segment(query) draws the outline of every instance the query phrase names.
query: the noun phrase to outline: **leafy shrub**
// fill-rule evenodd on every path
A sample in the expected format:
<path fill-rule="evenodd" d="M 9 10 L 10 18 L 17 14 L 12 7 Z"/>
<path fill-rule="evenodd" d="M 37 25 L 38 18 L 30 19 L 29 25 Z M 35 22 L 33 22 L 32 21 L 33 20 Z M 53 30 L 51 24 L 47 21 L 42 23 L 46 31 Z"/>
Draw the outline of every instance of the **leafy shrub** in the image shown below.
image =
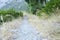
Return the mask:
<path fill-rule="evenodd" d="M 42 7 L 41 3 L 38 1 L 42 1 L 40 0 L 25 0 L 29 5 L 29 9 L 31 10 L 29 10 L 32 14 L 36 14 L 35 13 L 37 9 L 41 9 Z"/>
<path fill-rule="evenodd" d="M 43 7 L 42 8 L 43 2 L 45 0 L 40 0 L 40 3 L 38 2 L 39 0 L 26 0 L 26 1 L 31 7 L 30 8 L 32 13 L 35 14 L 36 11 L 37 13 L 37 9 L 39 9 L 43 12 L 44 12 L 48 15 L 52 15 L 53 12 L 56 11 L 57 8 L 60 9 L 60 0 L 51 0 L 45 4 L 47 5 Z M 42 12 L 38 13 L 38 15 L 42 14 L 40 13 Z"/>
<path fill-rule="evenodd" d="M 0 23 L 4 21 L 4 22 L 9 21 L 10 21 L 15 18 L 16 18 L 20 17 L 18 16 L 23 17 L 23 13 L 21 12 L 17 12 L 17 11 L 13 9 L 8 9 L 10 10 L 0 10 Z M 1 17 L 2 17 L 2 18 L 1 19 Z"/>
<path fill-rule="evenodd" d="M 51 1 L 47 3 L 44 9 L 47 14 L 49 15 L 53 14 L 51 13 L 54 12 L 57 8 L 60 9 L 60 0 L 49 0 Z"/>

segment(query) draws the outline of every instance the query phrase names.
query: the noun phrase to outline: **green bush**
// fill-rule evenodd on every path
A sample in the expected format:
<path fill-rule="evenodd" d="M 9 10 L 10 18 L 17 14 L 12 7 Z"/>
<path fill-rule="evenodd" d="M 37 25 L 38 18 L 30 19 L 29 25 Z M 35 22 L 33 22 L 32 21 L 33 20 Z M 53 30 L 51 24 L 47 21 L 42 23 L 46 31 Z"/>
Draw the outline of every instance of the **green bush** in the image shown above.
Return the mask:
<path fill-rule="evenodd" d="M 37 9 L 41 9 L 42 7 L 41 3 L 38 1 L 42 1 L 40 0 L 24 0 L 28 3 L 29 7 L 29 11 L 33 14 L 37 14 L 35 13 Z"/>
<path fill-rule="evenodd" d="M 49 0 L 51 1 L 47 3 L 44 9 L 47 14 L 49 15 L 53 14 L 51 13 L 54 12 L 57 8 L 60 9 L 60 0 Z"/>
<path fill-rule="evenodd" d="M 10 10 L 0 10 L 0 24 L 3 22 L 12 21 L 12 19 L 20 17 L 23 17 L 23 13 L 21 12 L 17 12 L 17 11 L 13 9 L 8 9 Z M 1 19 L 1 17 L 2 17 L 2 18 Z"/>
<path fill-rule="evenodd" d="M 45 1 L 47 0 L 25 0 L 29 5 L 31 13 L 35 14 L 37 11 L 37 9 L 42 10 L 42 12 L 44 12 L 49 15 L 52 15 L 53 12 L 56 11 L 57 8 L 60 9 L 60 0 L 51 0 L 48 2 Z M 43 6 L 43 1 L 47 2 L 46 3 L 46 6 Z M 41 14 L 40 12 L 39 15 Z M 40 2 L 39 3 L 39 1 L 40 1 Z"/>

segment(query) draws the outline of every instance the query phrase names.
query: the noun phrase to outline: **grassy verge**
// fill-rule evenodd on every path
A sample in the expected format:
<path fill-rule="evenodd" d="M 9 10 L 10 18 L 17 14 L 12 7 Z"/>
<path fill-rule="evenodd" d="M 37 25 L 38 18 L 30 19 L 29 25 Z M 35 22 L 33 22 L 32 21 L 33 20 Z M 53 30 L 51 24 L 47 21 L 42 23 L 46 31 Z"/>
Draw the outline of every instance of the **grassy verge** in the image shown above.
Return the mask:
<path fill-rule="evenodd" d="M 23 17 L 23 13 L 20 11 L 21 12 L 17 12 L 17 11 L 13 9 L 8 9 L 10 10 L 0 10 L 0 24 L 4 23 L 2 22 L 13 21 L 11 20 L 15 19 L 19 17 Z"/>

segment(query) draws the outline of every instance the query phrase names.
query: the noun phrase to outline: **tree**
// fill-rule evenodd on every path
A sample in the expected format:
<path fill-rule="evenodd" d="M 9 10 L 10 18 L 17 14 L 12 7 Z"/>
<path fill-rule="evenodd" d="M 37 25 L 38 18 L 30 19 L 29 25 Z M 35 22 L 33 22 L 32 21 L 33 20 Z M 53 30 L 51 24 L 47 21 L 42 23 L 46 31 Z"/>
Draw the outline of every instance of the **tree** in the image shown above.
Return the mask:
<path fill-rule="evenodd" d="M 35 13 L 37 10 L 37 9 L 41 10 L 44 6 L 44 2 L 46 5 L 46 0 L 25 0 L 29 5 L 30 8 L 32 13 L 35 14 Z"/>

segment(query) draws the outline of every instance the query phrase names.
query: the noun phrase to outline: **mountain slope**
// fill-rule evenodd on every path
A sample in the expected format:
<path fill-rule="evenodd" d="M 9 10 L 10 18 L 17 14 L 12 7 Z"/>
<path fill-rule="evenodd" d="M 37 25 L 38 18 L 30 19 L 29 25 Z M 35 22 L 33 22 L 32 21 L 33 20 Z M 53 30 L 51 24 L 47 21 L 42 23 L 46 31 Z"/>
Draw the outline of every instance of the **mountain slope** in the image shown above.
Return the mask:
<path fill-rule="evenodd" d="M 9 4 L 7 0 L 6 5 L 1 8 L 2 9 L 6 9 L 13 8 L 17 10 L 19 10 L 28 11 L 29 7 L 28 9 L 28 4 L 24 1 L 26 0 L 13 0 L 13 2 L 12 0 Z"/>

